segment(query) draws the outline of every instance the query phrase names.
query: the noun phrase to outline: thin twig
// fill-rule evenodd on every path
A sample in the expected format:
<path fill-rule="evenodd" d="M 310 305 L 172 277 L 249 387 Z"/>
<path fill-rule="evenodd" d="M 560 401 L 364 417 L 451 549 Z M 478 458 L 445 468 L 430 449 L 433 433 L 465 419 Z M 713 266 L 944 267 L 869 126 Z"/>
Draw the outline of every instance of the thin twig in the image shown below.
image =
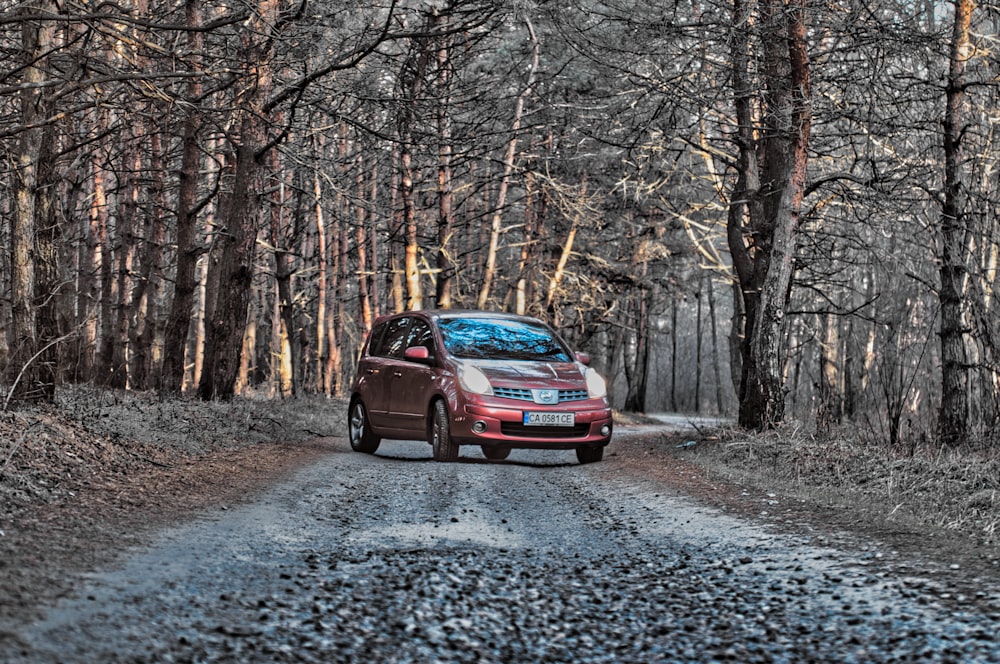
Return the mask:
<path fill-rule="evenodd" d="M 76 335 L 76 330 L 50 342 L 32 356 L 21 368 L 14 380 L 8 392 L 3 405 L 2 411 L 6 413 L 10 402 L 16 390 L 18 384 L 29 366 L 40 356 L 53 346 L 69 339 Z"/>

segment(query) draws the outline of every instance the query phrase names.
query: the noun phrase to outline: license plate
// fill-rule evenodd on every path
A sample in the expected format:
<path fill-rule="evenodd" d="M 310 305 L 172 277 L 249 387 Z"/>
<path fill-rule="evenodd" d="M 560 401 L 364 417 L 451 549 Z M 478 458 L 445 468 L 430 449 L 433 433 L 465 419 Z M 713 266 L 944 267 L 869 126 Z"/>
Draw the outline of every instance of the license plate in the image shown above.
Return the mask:
<path fill-rule="evenodd" d="M 545 412 L 529 412 L 523 412 L 523 424 L 526 426 L 561 426 L 570 427 L 575 424 L 575 414 L 571 412 L 569 413 Z"/>

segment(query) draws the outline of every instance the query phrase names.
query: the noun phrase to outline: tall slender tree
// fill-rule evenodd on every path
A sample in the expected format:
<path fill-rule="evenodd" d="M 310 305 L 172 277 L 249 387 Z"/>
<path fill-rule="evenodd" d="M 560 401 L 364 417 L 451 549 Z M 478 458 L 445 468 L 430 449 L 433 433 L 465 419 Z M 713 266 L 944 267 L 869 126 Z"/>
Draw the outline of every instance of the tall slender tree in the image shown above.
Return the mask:
<path fill-rule="evenodd" d="M 204 121 L 198 106 L 203 94 L 201 71 L 204 45 L 202 0 L 185 0 L 185 38 L 187 42 L 187 58 L 191 76 L 187 80 L 181 112 L 183 116 L 181 135 L 181 155 L 175 216 L 176 227 L 174 288 L 165 325 L 163 354 L 159 386 L 161 391 L 179 393 L 184 385 L 185 363 L 185 351 L 194 311 L 195 295 L 197 289 L 196 268 L 201 249 L 198 244 L 197 233 L 202 154 L 200 142 L 201 127 Z"/>
<path fill-rule="evenodd" d="M 57 9 L 53 1 L 43 1 L 36 4 L 23 4 L 18 11 L 25 16 L 21 24 L 21 40 L 18 52 L 22 74 L 19 89 L 19 119 L 21 128 L 14 155 L 13 208 L 10 249 L 11 279 L 11 322 L 8 345 L 12 350 L 8 368 L 13 397 L 25 401 L 51 400 L 54 395 L 54 378 L 51 371 L 43 370 L 41 357 L 54 340 L 43 335 L 39 325 L 39 302 L 46 302 L 46 294 L 38 292 L 45 282 L 39 278 L 38 258 L 48 253 L 48 249 L 39 247 L 37 242 L 55 240 L 48 225 L 53 223 L 46 213 L 50 208 L 44 197 L 52 195 L 46 186 L 46 173 L 52 169 L 50 148 L 53 134 L 48 118 L 51 110 L 46 92 L 46 61 L 54 46 L 54 24 L 45 15 L 55 16 Z"/>
<path fill-rule="evenodd" d="M 968 398 L 968 379 L 969 363 L 967 339 L 970 324 L 968 312 L 969 284 L 968 260 L 969 230 L 966 215 L 967 190 L 964 157 L 963 138 L 965 133 L 966 77 L 967 64 L 972 54 L 970 27 L 975 2 L 971 0 L 955 0 L 953 25 L 946 90 L 946 104 L 943 128 L 943 143 L 945 160 L 943 202 L 940 224 L 940 289 L 942 397 L 939 418 L 940 436 L 946 444 L 964 443 L 968 436 L 969 407 Z"/>
<path fill-rule="evenodd" d="M 761 0 L 755 13 L 755 3 L 735 0 L 732 13 L 733 79 L 739 157 L 738 180 L 729 210 L 728 239 L 745 311 L 742 345 L 742 370 L 739 397 L 741 426 L 758 430 L 769 428 L 782 421 L 784 414 L 784 385 L 782 373 L 786 351 L 783 334 L 802 201 L 806 183 L 807 151 L 811 128 L 810 64 L 807 49 L 806 6 L 805 0 Z M 753 109 L 753 87 L 750 80 L 751 30 L 759 25 L 763 123 L 757 126 Z"/>

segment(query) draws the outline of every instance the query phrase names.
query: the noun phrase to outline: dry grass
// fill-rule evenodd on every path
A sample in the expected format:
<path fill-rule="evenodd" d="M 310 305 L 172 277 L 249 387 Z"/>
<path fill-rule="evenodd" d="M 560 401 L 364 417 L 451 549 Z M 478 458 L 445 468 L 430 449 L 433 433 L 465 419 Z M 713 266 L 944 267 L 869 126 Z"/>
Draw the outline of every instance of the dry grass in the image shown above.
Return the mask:
<path fill-rule="evenodd" d="M 186 398 L 161 399 L 154 394 L 109 391 L 85 387 L 68 387 L 59 391 L 56 406 L 13 412 L 0 412 L 0 516 L 9 516 L 20 508 L 63 498 L 90 484 L 106 482 L 157 465 L 174 466 L 198 455 L 272 441 L 295 443 L 322 436 L 342 436 L 346 430 L 346 405 L 342 400 L 308 397 L 283 400 L 244 398 L 222 403 Z M 795 426 L 760 435 L 725 429 L 704 431 L 699 444 L 676 451 L 678 455 L 702 466 L 717 477 L 825 505 L 860 506 L 882 518 L 917 531 L 924 524 L 960 532 L 988 545 L 1000 545 L 1000 448 L 942 450 L 926 447 L 896 451 L 866 441 L 862 434 L 846 429 L 822 440 Z M 616 413 L 617 424 L 648 424 L 653 420 Z"/>
<path fill-rule="evenodd" d="M 887 520 L 918 530 L 923 526 L 931 526 L 959 532 L 982 544 L 1000 545 L 1000 448 L 937 449 L 926 447 L 895 451 L 865 442 L 862 436 L 848 429 L 841 430 L 835 435 L 819 438 L 793 426 L 786 426 L 776 431 L 758 435 L 734 430 L 718 430 L 697 445 L 678 452 L 684 457 L 701 465 L 714 474 L 739 483 L 826 505 L 861 506 Z"/>
<path fill-rule="evenodd" d="M 219 450 L 234 449 L 265 442 L 299 442 L 322 436 L 344 435 L 346 416 L 346 403 L 316 396 L 283 400 L 242 398 L 226 402 L 205 402 L 192 398 L 160 398 L 151 393 L 135 393 L 74 386 L 59 390 L 56 405 L 0 413 L 0 517 L 10 516 L 21 508 L 65 498 L 92 484 L 109 483 L 151 466 L 176 466 L 185 460 Z"/>

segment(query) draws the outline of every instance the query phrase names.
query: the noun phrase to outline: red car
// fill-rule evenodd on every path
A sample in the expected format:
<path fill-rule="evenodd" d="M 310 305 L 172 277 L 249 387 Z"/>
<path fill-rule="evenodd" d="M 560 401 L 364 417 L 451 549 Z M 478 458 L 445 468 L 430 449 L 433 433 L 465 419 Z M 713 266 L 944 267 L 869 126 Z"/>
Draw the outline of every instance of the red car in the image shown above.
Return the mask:
<path fill-rule="evenodd" d="M 383 438 L 425 440 L 432 445 L 434 458 L 439 461 L 455 460 L 462 444 L 478 444 L 488 459 L 505 459 L 513 448 L 574 449 L 581 464 L 600 461 L 612 435 L 612 416 L 604 379 L 590 366 L 587 354 L 574 354 L 556 332 L 540 320 L 528 317 L 481 311 L 436 310 L 407 312 L 379 318 L 365 341 L 351 389 L 349 416 L 350 445 L 357 451 L 374 454 Z"/>

